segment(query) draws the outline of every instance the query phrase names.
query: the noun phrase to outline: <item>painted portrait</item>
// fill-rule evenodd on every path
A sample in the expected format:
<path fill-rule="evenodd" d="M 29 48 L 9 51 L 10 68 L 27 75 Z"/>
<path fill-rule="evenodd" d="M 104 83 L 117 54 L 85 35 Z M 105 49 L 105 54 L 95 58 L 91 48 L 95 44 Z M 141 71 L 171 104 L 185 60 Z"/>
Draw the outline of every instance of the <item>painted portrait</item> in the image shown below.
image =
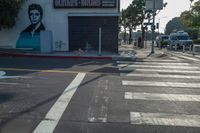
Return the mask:
<path fill-rule="evenodd" d="M 42 7 L 38 4 L 30 4 L 28 8 L 28 14 L 30 22 L 30 25 L 27 27 L 21 32 L 16 45 L 16 48 L 26 48 L 28 50 L 39 51 L 40 49 L 40 32 L 43 30 L 45 30 L 45 28 L 42 22 L 43 15 L 43 11 Z"/>

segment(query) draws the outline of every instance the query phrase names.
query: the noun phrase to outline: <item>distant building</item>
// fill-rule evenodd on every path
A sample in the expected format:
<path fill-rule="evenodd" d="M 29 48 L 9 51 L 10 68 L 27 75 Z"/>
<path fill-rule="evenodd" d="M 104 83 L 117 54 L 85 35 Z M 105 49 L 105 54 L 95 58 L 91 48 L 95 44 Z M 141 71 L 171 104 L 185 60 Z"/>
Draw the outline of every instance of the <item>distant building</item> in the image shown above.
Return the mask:
<path fill-rule="evenodd" d="M 54 52 L 55 51 L 72 51 L 80 49 L 78 48 L 85 49 L 98 50 L 99 46 L 99 27 L 102 31 L 102 51 L 107 51 L 118 52 L 118 21 L 120 5 L 119 6 L 120 0 L 27 0 L 21 9 L 17 23 L 15 27 L 9 30 L 2 29 L 0 32 L 0 47 L 6 47 L 32 49 L 36 51 L 40 51 L 41 45 L 40 47 L 41 40 L 46 40 L 51 43 L 44 44 L 47 45 L 51 45 Z M 41 31 L 46 31 L 52 35 L 46 38 L 41 38 Z"/>

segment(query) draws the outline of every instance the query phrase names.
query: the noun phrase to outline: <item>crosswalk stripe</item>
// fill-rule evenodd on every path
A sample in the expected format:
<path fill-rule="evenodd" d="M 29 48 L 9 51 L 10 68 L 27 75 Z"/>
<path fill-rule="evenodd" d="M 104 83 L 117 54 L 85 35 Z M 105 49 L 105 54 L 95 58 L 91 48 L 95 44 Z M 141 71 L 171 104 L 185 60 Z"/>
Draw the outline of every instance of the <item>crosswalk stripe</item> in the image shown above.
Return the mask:
<path fill-rule="evenodd" d="M 142 73 L 138 74 L 139 73 L 120 73 L 120 76 L 137 77 L 141 77 L 152 78 L 171 78 L 175 79 L 173 78 L 178 79 L 200 79 L 200 76 L 192 76 L 178 75 L 172 75 L 166 74 L 168 75 L 164 74 L 166 75 L 158 74 L 150 74 L 144 73 L 146 74 Z"/>
<path fill-rule="evenodd" d="M 193 102 L 200 102 L 200 95 L 192 95 L 176 94 L 168 94 L 152 93 L 143 93 L 129 92 L 125 92 L 125 97 L 123 98 L 131 100 L 133 99 L 142 100 L 156 100 L 171 101 L 181 101 L 190 102 L 188 101 Z"/>
<path fill-rule="evenodd" d="M 177 66 L 179 65 L 175 66 L 171 66 L 161 65 L 157 66 L 149 65 L 118 65 L 118 67 L 134 68 L 136 67 L 143 68 L 160 68 L 175 69 L 191 69 L 191 70 L 195 69 L 199 69 L 199 67 L 187 66 Z"/>
<path fill-rule="evenodd" d="M 169 66 L 174 65 L 178 66 L 176 65 L 181 66 L 192 66 L 188 63 L 180 63 L 182 62 L 178 63 L 173 63 L 159 62 L 134 62 L 130 63 L 118 63 L 119 65 L 117 66 L 123 66 L 132 65 L 136 64 L 134 65 L 171 65 Z"/>
<path fill-rule="evenodd" d="M 183 61 L 184 59 L 173 56 L 174 57 L 169 57 L 172 59 L 180 61 Z"/>
<path fill-rule="evenodd" d="M 165 70 L 161 69 L 140 69 L 126 68 L 119 68 L 120 71 L 127 71 L 142 72 L 155 72 L 170 73 L 175 73 L 190 74 L 200 74 L 200 71 L 191 70 L 183 69 L 176 70 L 166 69 Z"/>
<path fill-rule="evenodd" d="M 176 60 L 154 60 L 156 59 L 152 60 L 154 59 L 148 60 L 150 59 L 145 59 L 140 62 L 179 62 Z M 133 61 L 117 61 L 117 63 L 131 63 L 132 62 L 133 64 Z M 139 61 L 138 60 L 138 62 L 139 62 Z"/>
<path fill-rule="evenodd" d="M 178 114 L 160 113 L 152 113 L 134 112 L 130 112 L 130 120 L 131 124 L 138 125 L 153 125 L 170 126 L 176 126 L 193 127 L 200 127 L 200 116 L 198 115 L 192 115 Z"/>
<path fill-rule="evenodd" d="M 185 83 L 169 82 L 162 82 L 146 81 L 128 81 L 124 80 L 123 82 L 122 80 L 122 85 L 136 86 L 140 86 L 155 87 L 172 87 L 187 88 L 200 88 L 200 83 Z"/>
<path fill-rule="evenodd" d="M 179 57 L 190 60 L 195 61 L 200 61 L 200 59 L 197 59 L 190 57 L 182 55 L 178 55 L 178 57 Z"/>

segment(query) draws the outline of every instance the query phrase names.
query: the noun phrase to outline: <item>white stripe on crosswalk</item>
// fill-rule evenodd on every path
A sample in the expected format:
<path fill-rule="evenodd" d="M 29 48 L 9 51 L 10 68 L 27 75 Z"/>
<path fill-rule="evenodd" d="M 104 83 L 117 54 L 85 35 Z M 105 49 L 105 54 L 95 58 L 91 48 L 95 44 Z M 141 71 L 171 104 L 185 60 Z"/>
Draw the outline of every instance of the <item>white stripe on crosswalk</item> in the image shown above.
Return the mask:
<path fill-rule="evenodd" d="M 200 116 L 198 115 L 191 115 L 177 114 L 159 113 L 151 113 L 135 112 L 131 112 L 130 114 L 130 118 L 131 124 L 140 125 L 155 125 L 172 126 L 176 126 L 193 127 L 200 127 Z"/>
<path fill-rule="evenodd" d="M 169 66 L 174 65 L 178 66 L 176 65 L 181 66 L 192 66 L 188 63 L 171 63 L 161 62 L 163 63 L 157 62 L 134 62 L 130 63 L 119 63 L 118 67 L 119 66 L 120 66 L 135 65 L 133 64 L 138 65 L 171 65 Z"/>
<path fill-rule="evenodd" d="M 185 60 L 174 56 L 169 58 L 180 61 L 181 61 Z"/>
<path fill-rule="evenodd" d="M 172 66 L 160 65 L 156 66 L 150 65 L 132 65 L 134 64 L 130 65 L 126 65 L 122 64 L 123 65 L 118 65 L 118 67 L 134 68 L 136 67 L 145 68 L 159 68 L 174 69 L 189 69 L 194 70 L 192 69 L 197 69 L 200 67 L 188 66 L 177 66 L 179 65 Z"/>
<path fill-rule="evenodd" d="M 182 55 L 178 55 L 178 57 L 190 60 L 195 61 L 200 61 L 200 59 L 197 59 L 190 57 Z"/>
<path fill-rule="evenodd" d="M 183 69 L 176 70 L 166 69 L 162 70 L 164 69 L 140 69 L 126 68 L 119 68 L 120 71 L 127 71 L 142 72 L 155 72 L 170 73 L 175 73 L 190 74 L 200 74 L 200 71 L 191 70 Z"/>
<path fill-rule="evenodd" d="M 176 60 L 145 60 L 147 59 L 140 61 L 142 62 L 174 62 L 178 63 L 178 61 Z M 133 61 L 117 61 L 118 64 L 123 63 L 133 63 Z M 140 62 L 139 60 L 138 62 Z M 134 62 L 135 62 L 135 61 L 134 60 Z"/>
<path fill-rule="evenodd" d="M 168 75 L 164 74 L 166 75 L 158 74 L 150 74 L 144 73 L 146 74 L 142 73 L 138 74 L 139 73 L 120 73 L 120 76 L 137 77 L 141 77 L 152 78 L 168 78 L 183 79 L 200 79 L 200 76 L 192 76 L 178 75 L 172 75 L 166 74 Z"/>
<path fill-rule="evenodd" d="M 122 81 L 122 85 L 136 86 L 140 86 L 155 87 L 172 87 L 187 88 L 200 88 L 200 83 L 185 83 L 169 82 L 162 82 L 146 81 Z"/>
<path fill-rule="evenodd" d="M 133 99 L 142 100 L 157 100 L 172 101 L 181 101 L 190 102 L 188 101 L 193 102 L 200 102 L 200 95 L 192 95 L 176 94 L 168 94 L 152 93 L 143 93 L 129 92 L 125 92 L 125 97 L 123 98 L 131 100 Z"/>

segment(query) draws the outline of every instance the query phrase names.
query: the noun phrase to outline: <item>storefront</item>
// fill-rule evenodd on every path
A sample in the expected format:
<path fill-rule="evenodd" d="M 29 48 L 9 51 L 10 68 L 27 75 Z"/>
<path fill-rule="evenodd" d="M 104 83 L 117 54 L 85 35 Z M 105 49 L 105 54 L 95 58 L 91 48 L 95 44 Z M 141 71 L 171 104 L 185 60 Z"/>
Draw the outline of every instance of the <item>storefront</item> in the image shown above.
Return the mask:
<path fill-rule="evenodd" d="M 118 52 L 118 28 L 119 6 L 119 0 L 41 0 L 27 0 L 20 11 L 16 26 L 8 31 L 4 29 L 0 31 L 0 47 L 10 47 L 18 49 L 31 49 L 35 51 L 41 51 L 41 49 L 51 49 L 51 51 L 72 51 L 76 50 L 81 49 L 89 51 L 91 50 L 98 51 L 100 43 L 101 41 L 101 47 L 102 51 Z"/>

